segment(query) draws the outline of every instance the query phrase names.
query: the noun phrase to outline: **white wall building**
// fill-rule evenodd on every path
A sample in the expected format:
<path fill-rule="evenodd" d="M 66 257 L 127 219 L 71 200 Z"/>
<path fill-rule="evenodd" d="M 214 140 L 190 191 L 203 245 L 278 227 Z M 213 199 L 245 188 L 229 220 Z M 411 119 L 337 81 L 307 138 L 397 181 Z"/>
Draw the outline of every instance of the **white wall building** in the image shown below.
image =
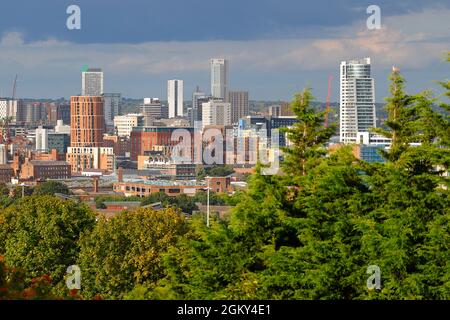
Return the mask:
<path fill-rule="evenodd" d="M 371 70 L 370 57 L 358 60 L 342 61 L 340 67 L 340 143 L 357 143 L 358 132 L 369 132 L 370 128 L 376 127 L 375 98 L 374 80 L 371 76 Z"/>
<path fill-rule="evenodd" d="M 38 151 L 43 152 L 47 152 L 48 150 L 48 139 L 49 129 L 46 129 L 41 126 L 39 126 L 35 131 L 35 150 Z"/>
<path fill-rule="evenodd" d="M 55 133 L 59 133 L 68 134 L 70 135 L 70 131 L 71 127 L 70 125 L 65 125 L 63 122 L 63 120 L 57 120 L 57 123 L 54 128 Z"/>
<path fill-rule="evenodd" d="M 183 107 L 184 95 L 183 97 L 184 90 L 183 86 L 184 86 L 183 80 L 178 80 L 168 80 L 168 102 L 169 114 L 169 118 L 179 117 L 183 116 Z"/>
<path fill-rule="evenodd" d="M 90 68 L 86 71 L 82 71 L 82 91 L 81 96 L 100 96 L 104 93 L 103 82 L 103 78 L 104 80 L 102 69 L 98 68 Z"/>
<path fill-rule="evenodd" d="M 213 125 L 232 125 L 231 116 L 231 104 L 227 102 L 223 102 L 222 100 L 211 100 L 208 102 L 202 103 L 202 126 Z"/>
<path fill-rule="evenodd" d="M 0 144 L 0 165 L 8 164 L 7 163 L 7 146 L 4 144 Z"/>
<path fill-rule="evenodd" d="M 227 99 L 228 85 L 228 73 L 229 65 L 228 60 L 224 59 L 210 59 L 211 77 L 211 95 L 215 98 L 219 98 L 225 100 Z"/>
<path fill-rule="evenodd" d="M 143 115 L 139 114 L 125 114 L 127 115 L 115 116 L 114 119 L 114 125 L 117 131 L 118 136 L 126 137 L 130 137 L 130 134 L 133 128 L 138 126 L 142 124 Z"/>

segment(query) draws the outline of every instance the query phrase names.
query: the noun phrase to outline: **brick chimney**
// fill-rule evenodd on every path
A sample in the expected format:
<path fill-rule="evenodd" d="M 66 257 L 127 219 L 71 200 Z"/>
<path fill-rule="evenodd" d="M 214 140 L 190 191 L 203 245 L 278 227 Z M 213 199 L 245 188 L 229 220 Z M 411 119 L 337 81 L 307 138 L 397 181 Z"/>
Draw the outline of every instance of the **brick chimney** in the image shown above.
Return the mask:
<path fill-rule="evenodd" d="M 123 182 L 123 168 L 121 167 L 119 167 L 117 171 L 118 178 L 118 182 Z"/>
<path fill-rule="evenodd" d="M 93 191 L 94 193 L 98 193 L 99 185 L 99 177 L 97 176 L 93 176 Z"/>

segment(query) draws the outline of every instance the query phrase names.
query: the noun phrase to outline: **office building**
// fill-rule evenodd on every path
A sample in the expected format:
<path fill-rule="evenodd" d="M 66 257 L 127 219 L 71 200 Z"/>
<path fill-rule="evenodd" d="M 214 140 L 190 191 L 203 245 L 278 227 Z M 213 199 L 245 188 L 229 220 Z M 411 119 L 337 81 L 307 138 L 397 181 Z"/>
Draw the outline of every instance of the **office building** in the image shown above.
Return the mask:
<path fill-rule="evenodd" d="M 33 125 L 41 122 L 45 119 L 46 113 L 46 107 L 43 103 L 37 102 L 29 102 L 19 101 L 17 108 L 16 121 L 18 123 Z"/>
<path fill-rule="evenodd" d="M 47 150 L 49 151 L 53 150 L 57 150 L 58 154 L 64 154 L 68 151 L 67 150 L 70 145 L 70 135 L 68 134 L 63 133 L 49 132 L 47 136 Z"/>
<path fill-rule="evenodd" d="M 295 115 L 292 108 L 290 103 L 288 102 L 281 102 L 280 105 L 280 112 L 279 116 L 284 117 L 290 117 L 295 116 Z"/>
<path fill-rule="evenodd" d="M 169 156 L 165 155 L 160 151 L 149 151 L 142 155 L 138 156 L 138 170 L 145 170 L 152 173 L 146 175 L 158 179 L 165 179 L 188 180 L 195 179 L 196 175 L 196 164 L 192 163 L 179 163 L 175 161 Z"/>
<path fill-rule="evenodd" d="M 70 124 L 70 104 L 63 104 L 49 103 L 45 105 L 45 109 L 47 116 L 47 122 L 52 124 L 56 124 L 58 120 L 62 120 L 65 124 Z"/>
<path fill-rule="evenodd" d="M 197 87 L 196 91 L 193 93 L 192 98 L 192 103 L 191 112 L 189 116 L 189 120 L 192 127 L 196 121 L 202 121 L 202 104 L 209 101 L 211 98 L 211 96 L 207 95 L 203 92 L 200 91 L 198 87 Z"/>
<path fill-rule="evenodd" d="M 211 95 L 215 98 L 226 100 L 227 99 L 228 83 L 228 60 L 224 59 L 210 59 L 211 85 Z"/>
<path fill-rule="evenodd" d="M 63 120 L 57 120 L 56 124 L 54 128 L 54 132 L 57 133 L 63 133 L 69 135 L 70 135 L 71 130 L 71 126 L 66 124 L 64 124 Z"/>
<path fill-rule="evenodd" d="M 90 68 L 82 72 L 82 89 L 81 96 L 100 96 L 104 93 L 103 89 L 103 74 L 102 69 L 98 68 Z"/>
<path fill-rule="evenodd" d="M 279 117 L 281 113 L 281 106 L 279 105 L 271 105 L 269 108 L 269 115 L 272 117 Z"/>
<path fill-rule="evenodd" d="M 40 125 L 35 131 L 35 150 L 39 152 L 46 152 L 49 150 L 48 147 L 48 139 L 49 129 L 44 128 Z"/>
<path fill-rule="evenodd" d="M 356 143 L 358 132 L 369 132 L 370 128 L 376 127 L 375 101 L 374 86 L 374 80 L 371 76 L 371 64 L 370 57 L 358 60 L 342 61 L 340 67 L 340 142 L 345 143 Z"/>
<path fill-rule="evenodd" d="M 181 117 L 184 115 L 183 105 L 184 101 L 184 95 L 183 80 L 168 80 L 168 118 Z"/>
<path fill-rule="evenodd" d="M 99 96 L 71 96 L 71 147 L 102 147 L 103 136 L 105 129 L 105 121 L 103 111 L 103 97 Z"/>
<path fill-rule="evenodd" d="M 104 171 L 104 172 L 109 171 L 109 172 L 114 171 L 115 161 L 114 153 L 113 148 L 109 147 L 68 147 L 66 157 L 67 155 L 66 161 L 70 164 L 72 172 L 80 173 L 86 170 L 94 169 L 98 169 Z"/>
<path fill-rule="evenodd" d="M 189 153 L 192 159 L 193 155 L 194 135 L 194 131 L 192 127 L 173 127 L 152 126 L 148 127 L 134 127 L 130 135 L 131 145 L 131 160 L 137 161 L 139 155 L 143 155 L 147 151 L 159 151 L 163 150 L 165 155 L 171 155 L 174 147 L 179 144 L 179 141 L 172 140 L 173 134 L 176 130 L 187 130 L 191 137 L 191 143 L 190 141 L 191 150 L 186 150 L 185 152 Z"/>
<path fill-rule="evenodd" d="M 133 127 L 142 126 L 144 125 L 144 116 L 141 114 L 128 114 L 124 115 L 116 116 L 114 118 L 114 124 L 116 132 L 119 137 L 130 137 L 130 134 L 133 128 Z"/>
<path fill-rule="evenodd" d="M 104 106 L 105 124 L 108 126 L 113 126 L 114 124 L 114 117 L 120 114 L 121 110 L 121 104 L 122 100 L 121 95 L 120 93 L 105 93 L 103 94 L 104 102 Z"/>
<path fill-rule="evenodd" d="M 140 107 L 140 112 L 144 118 L 144 126 L 152 126 L 155 121 L 161 119 L 165 119 L 169 117 L 168 112 L 168 108 L 162 104 L 158 98 L 144 98 L 144 103 Z"/>
<path fill-rule="evenodd" d="M 224 102 L 221 100 L 209 100 L 211 101 L 202 104 L 202 123 L 203 127 L 210 125 L 232 125 L 231 116 L 231 104 L 228 102 Z"/>
<path fill-rule="evenodd" d="M 16 122 L 16 118 L 18 105 L 18 100 L 14 100 L 6 98 L 0 98 L 0 119 L 9 118 L 10 118 L 11 122 Z"/>
<path fill-rule="evenodd" d="M 24 180 L 30 180 L 63 179 L 67 179 L 71 177 L 71 167 L 67 162 L 63 161 L 55 161 L 33 160 L 25 159 L 25 162 L 21 165 L 20 178 Z"/>
<path fill-rule="evenodd" d="M 248 91 L 228 91 L 226 101 L 231 104 L 231 121 L 233 124 L 238 122 L 242 118 L 247 116 L 250 114 L 249 109 L 249 96 Z"/>

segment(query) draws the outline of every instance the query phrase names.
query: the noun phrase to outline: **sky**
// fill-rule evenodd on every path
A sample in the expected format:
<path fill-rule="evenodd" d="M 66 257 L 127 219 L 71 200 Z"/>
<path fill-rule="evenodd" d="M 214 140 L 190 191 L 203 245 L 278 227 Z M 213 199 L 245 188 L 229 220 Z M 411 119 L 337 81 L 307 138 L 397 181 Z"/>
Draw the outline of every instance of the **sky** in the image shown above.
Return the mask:
<path fill-rule="evenodd" d="M 314 96 L 321 101 L 326 99 L 329 74 L 333 76 L 331 101 L 339 101 L 339 65 L 341 61 L 356 58 L 371 57 L 377 102 L 381 102 L 388 93 L 387 77 L 393 65 L 398 66 L 407 79 L 407 91 L 416 92 L 430 88 L 439 93 L 435 81 L 449 78 L 450 64 L 443 61 L 444 53 L 450 50 L 450 1 L 393 0 L 316 0 L 312 1 L 294 0 L 87 0 L 79 1 L 73 0 L 0 0 L 0 96 L 11 96 L 13 78 L 18 75 L 17 96 L 32 98 L 60 98 L 79 94 L 81 90 L 81 69 L 85 66 L 103 68 L 105 80 L 105 92 L 120 92 L 123 96 L 135 98 L 158 97 L 164 100 L 167 95 L 167 79 L 184 79 L 185 100 L 189 100 L 196 85 L 209 94 L 209 58 L 225 58 L 230 59 L 229 90 L 249 90 L 251 100 L 290 100 L 294 93 L 306 86 L 312 87 Z M 81 10 L 81 30 L 69 30 L 66 25 L 68 5 L 78 5 Z M 379 5 L 381 14 L 381 29 L 369 30 L 365 22 L 371 14 L 366 12 L 368 5 Z"/>

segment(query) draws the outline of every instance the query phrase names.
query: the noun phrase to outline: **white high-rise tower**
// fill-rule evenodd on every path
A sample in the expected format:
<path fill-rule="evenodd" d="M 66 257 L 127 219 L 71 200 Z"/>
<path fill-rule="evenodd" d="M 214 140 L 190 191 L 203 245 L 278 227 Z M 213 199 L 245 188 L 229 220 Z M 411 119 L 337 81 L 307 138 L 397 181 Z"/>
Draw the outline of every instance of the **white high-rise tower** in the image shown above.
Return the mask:
<path fill-rule="evenodd" d="M 82 91 L 81 96 L 100 96 L 104 93 L 103 90 L 103 74 L 102 69 L 98 68 L 90 68 L 82 72 Z"/>
<path fill-rule="evenodd" d="M 210 59 L 211 75 L 211 93 L 212 97 L 221 99 L 225 100 L 227 99 L 228 83 L 228 60 L 224 59 Z"/>
<path fill-rule="evenodd" d="M 358 60 L 342 61 L 340 65 L 340 142 L 345 143 L 358 143 L 357 138 L 359 132 L 367 132 L 372 128 L 376 126 L 375 99 L 374 79 L 371 76 L 371 72 L 370 57 Z"/>
<path fill-rule="evenodd" d="M 168 80 L 168 102 L 169 114 L 169 118 L 173 118 L 179 116 L 183 116 L 183 99 L 184 101 L 183 92 L 183 80 Z"/>

